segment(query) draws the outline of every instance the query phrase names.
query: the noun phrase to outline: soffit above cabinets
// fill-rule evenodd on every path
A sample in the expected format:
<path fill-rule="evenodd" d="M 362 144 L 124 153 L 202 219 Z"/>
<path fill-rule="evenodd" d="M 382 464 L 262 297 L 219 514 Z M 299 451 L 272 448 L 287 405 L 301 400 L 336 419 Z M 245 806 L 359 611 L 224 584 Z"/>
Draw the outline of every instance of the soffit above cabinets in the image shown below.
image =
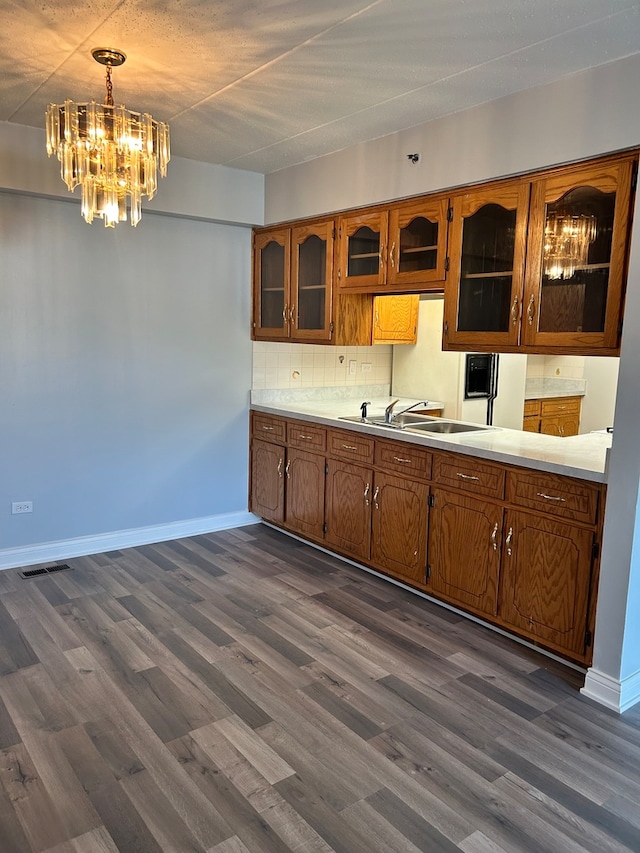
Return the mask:
<path fill-rule="evenodd" d="M 92 59 L 90 50 L 97 46 L 115 47 L 127 53 L 127 63 L 113 73 L 114 100 L 133 110 L 144 110 L 171 124 L 173 155 L 267 173 L 572 74 L 640 52 L 640 0 L 505 0 L 327 0 L 315 4 L 305 0 L 199 0 L 159 3 L 142 0 L 92 0 L 79 4 L 66 0 L 7 0 L 1 3 L 0 58 L 0 120 L 43 128 L 45 108 L 50 102 L 103 100 L 104 72 Z"/>

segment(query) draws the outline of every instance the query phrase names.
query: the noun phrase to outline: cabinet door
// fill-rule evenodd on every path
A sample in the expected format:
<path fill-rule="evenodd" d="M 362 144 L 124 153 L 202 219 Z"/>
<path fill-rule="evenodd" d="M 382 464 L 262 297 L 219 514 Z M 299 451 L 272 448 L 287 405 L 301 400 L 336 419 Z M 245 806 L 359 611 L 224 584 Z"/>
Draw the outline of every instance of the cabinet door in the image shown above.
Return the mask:
<path fill-rule="evenodd" d="M 331 336 L 330 324 L 331 318 L 331 290 L 333 270 L 333 236 L 334 224 L 332 220 L 326 222 L 292 227 L 292 261 L 290 318 L 292 339 L 317 341 L 330 340 Z"/>
<path fill-rule="evenodd" d="M 283 338 L 289 336 L 290 326 L 290 230 L 285 228 L 255 233 L 254 240 L 253 300 L 253 334 L 256 339 Z"/>
<path fill-rule="evenodd" d="M 503 508 L 477 498 L 434 489 L 430 513 L 428 555 L 429 574 L 428 583 L 434 593 L 481 613 L 495 616 L 497 609 L 497 600 Z"/>
<path fill-rule="evenodd" d="M 583 352 L 589 348 L 615 350 L 619 343 L 619 325 L 622 309 L 633 164 L 632 159 L 623 159 L 559 173 L 533 182 L 532 191 L 529 249 L 524 310 L 522 342 L 528 346 L 573 347 Z"/>
<path fill-rule="evenodd" d="M 428 485 L 402 478 L 376 472 L 374 493 L 372 499 L 372 543 L 371 560 L 376 566 L 408 580 L 424 583 L 426 574 L 426 554 L 428 503 Z"/>
<path fill-rule="evenodd" d="M 361 292 L 372 292 L 384 290 L 386 272 L 387 210 L 381 210 L 368 213 L 362 213 L 341 217 L 339 221 L 339 255 L 338 284 L 340 288 L 357 289 Z"/>
<path fill-rule="evenodd" d="M 267 520 L 279 523 L 284 522 L 284 463 L 285 451 L 283 447 L 260 440 L 254 439 L 251 446 L 251 479 L 250 508 L 253 513 Z"/>
<path fill-rule="evenodd" d="M 499 614 L 506 622 L 533 639 L 539 639 L 561 651 L 582 655 L 585 649 L 585 638 L 592 558 L 593 532 L 551 518 L 547 519 L 525 513 L 507 510 L 505 514 Z"/>
<path fill-rule="evenodd" d="M 374 296 L 374 332 L 373 343 L 410 344 L 416 344 L 419 302 L 419 295 Z"/>
<path fill-rule="evenodd" d="M 371 525 L 371 501 L 373 482 L 373 474 L 372 469 L 339 461 L 329 460 L 327 464 L 326 493 L 326 544 L 359 560 L 368 561 L 370 557 Z"/>
<path fill-rule="evenodd" d="M 445 302 L 443 348 L 489 349 L 517 345 L 519 336 L 529 193 L 529 184 L 523 181 L 497 187 L 476 189 L 453 198 L 453 220 L 450 227 L 451 267 L 445 287 Z"/>
<path fill-rule="evenodd" d="M 400 204 L 391 208 L 389 214 L 389 248 L 387 262 L 387 282 L 389 286 L 423 290 L 441 290 L 446 276 L 446 266 L 448 198 L 429 198 L 421 200 L 414 200 Z"/>
<path fill-rule="evenodd" d="M 316 539 L 323 539 L 325 472 L 325 457 L 295 449 L 288 448 L 286 468 L 286 504 L 285 519 L 288 528 Z"/>

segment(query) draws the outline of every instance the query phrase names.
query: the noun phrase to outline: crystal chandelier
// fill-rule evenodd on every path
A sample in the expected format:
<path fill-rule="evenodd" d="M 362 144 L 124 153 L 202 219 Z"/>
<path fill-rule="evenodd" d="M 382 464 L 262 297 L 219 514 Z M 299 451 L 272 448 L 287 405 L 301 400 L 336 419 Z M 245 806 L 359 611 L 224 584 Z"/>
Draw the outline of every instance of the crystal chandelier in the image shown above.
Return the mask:
<path fill-rule="evenodd" d="M 141 218 L 141 201 L 143 196 L 152 199 L 156 192 L 158 167 L 162 178 L 166 176 L 167 164 L 170 158 L 168 124 L 153 119 L 151 115 L 128 111 L 124 105 L 115 106 L 112 95 L 111 68 L 121 66 L 127 58 L 123 52 L 108 48 L 97 48 L 92 51 L 93 59 L 106 66 L 106 95 L 102 106 L 94 102 L 77 104 L 67 99 L 63 105 L 50 104 L 46 114 L 46 130 L 47 152 L 50 157 L 55 152 L 61 164 L 61 177 L 71 192 L 80 184 L 82 191 L 81 213 L 89 224 L 96 215 L 102 217 L 106 227 L 114 227 L 118 221 L 126 221 L 129 206 L 131 226 L 136 226 Z"/>
<path fill-rule="evenodd" d="M 596 236 L 596 216 L 581 214 L 576 215 L 565 212 L 553 211 L 547 216 L 544 235 L 544 274 L 550 279 L 567 279 L 572 277 L 577 268 L 586 266 L 588 260 L 588 252 L 589 246 L 594 240 Z"/>

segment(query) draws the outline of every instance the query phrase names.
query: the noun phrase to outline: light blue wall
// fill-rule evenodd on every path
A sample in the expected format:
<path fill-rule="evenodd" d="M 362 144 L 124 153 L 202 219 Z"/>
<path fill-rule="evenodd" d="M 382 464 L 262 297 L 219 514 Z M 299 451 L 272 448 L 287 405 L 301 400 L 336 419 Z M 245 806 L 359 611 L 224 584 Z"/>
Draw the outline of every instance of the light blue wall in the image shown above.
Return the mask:
<path fill-rule="evenodd" d="M 108 231 L 98 222 L 89 227 L 81 218 L 78 205 L 56 200 L 0 192 L 0 558 L 3 550 L 247 510 L 248 391 L 251 379 L 250 306 L 250 228 L 145 213 L 136 230 L 125 224 Z M 11 515 L 11 501 L 33 500 L 33 514 Z"/>

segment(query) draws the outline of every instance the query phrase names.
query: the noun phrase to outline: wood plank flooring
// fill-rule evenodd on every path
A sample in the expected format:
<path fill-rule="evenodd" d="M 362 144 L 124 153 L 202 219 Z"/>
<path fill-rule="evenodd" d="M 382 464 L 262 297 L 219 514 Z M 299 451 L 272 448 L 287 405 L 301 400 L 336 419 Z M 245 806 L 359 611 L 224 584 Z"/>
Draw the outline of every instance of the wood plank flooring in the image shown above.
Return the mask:
<path fill-rule="evenodd" d="M 285 853 L 415 853 L 556 853 L 640 851 L 640 711 L 618 716 L 580 696 L 581 674 L 261 524 L 232 531 L 69 560 L 69 570 L 25 580 L 14 570 L 0 573 L 0 853 Z"/>

